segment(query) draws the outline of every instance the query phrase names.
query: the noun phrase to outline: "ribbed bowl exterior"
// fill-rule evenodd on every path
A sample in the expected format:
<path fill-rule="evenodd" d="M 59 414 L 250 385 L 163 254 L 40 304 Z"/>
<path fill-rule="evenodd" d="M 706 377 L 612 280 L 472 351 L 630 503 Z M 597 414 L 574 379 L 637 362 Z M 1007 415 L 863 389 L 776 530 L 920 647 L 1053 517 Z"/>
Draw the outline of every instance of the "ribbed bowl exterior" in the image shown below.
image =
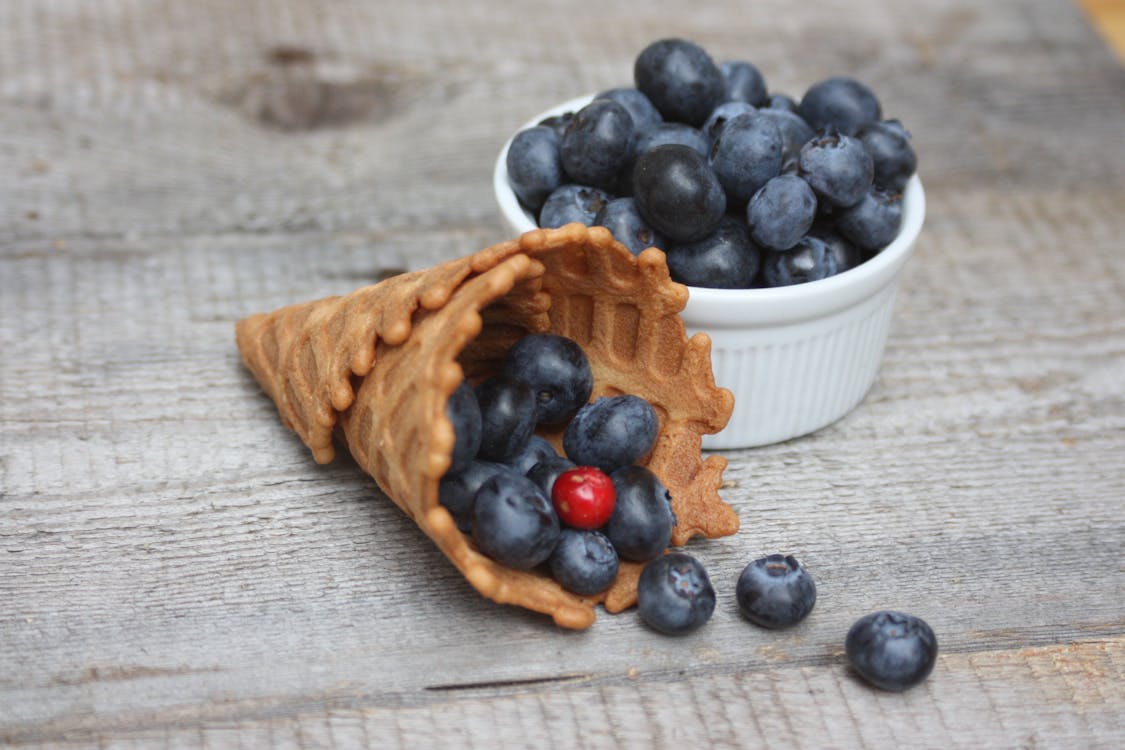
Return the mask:
<path fill-rule="evenodd" d="M 704 449 L 750 448 L 784 441 L 821 429 L 848 414 L 867 395 L 877 375 L 890 328 L 897 283 L 892 283 L 863 302 L 843 312 L 791 325 L 746 331 L 728 330 L 707 330 L 712 339 L 712 364 L 717 384 L 733 391 L 736 407 L 728 426 L 721 433 L 703 436 Z"/>

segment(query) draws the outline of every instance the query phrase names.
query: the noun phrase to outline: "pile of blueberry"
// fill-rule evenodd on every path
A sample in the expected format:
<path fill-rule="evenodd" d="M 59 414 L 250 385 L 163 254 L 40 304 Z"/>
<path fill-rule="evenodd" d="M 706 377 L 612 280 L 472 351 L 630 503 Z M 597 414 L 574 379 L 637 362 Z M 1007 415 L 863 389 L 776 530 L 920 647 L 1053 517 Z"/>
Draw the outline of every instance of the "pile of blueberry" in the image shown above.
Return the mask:
<path fill-rule="evenodd" d="M 590 399 L 594 386 L 591 367 L 580 345 L 567 337 L 546 333 L 525 336 L 509 349 L 499 372 L 474 386 L 465 380 L 447 402 L 446 413 L 456 433 L 450 468 L 439 484 L 439 501 L 482 553 L 513 569 L 546 569 L 566 589 L 583 596 L 598 594 L 614 583 L 621 559 L 644 563 L 637 588 L 639 617 L 656 631 L 670 635 L 690 634 L 710 620 L 716 605 L 715 591 L 705 568 L 697 558 L 679 551 L 666 553 L 676 521 L 669 492 L 651 471 L 637 463 L 650 452 L 657 438 L 658 420 L 652 405 L 633 394 Z M 933 631 L 920 619 L 888 610 L 863 617 L 849 631 L 845 649 L 854 669 L 872 684 L 887 690 L 903 690 L 924 680 L 935 663 L 937 647 Z M 793 626 L 807 617 L 817 599 L 815 581 L 793 556 L 771 555 L 747 564 L 735 588 L 739 609 L 749 621 L 771 630 Z M 564 426 L 562 455 L 534 431 L 538 425 Z"/>
<path fill-rule="evenodd" d="M 909 135 L 898 120 L 884 119 L 880 102 L 868 87 L 851 77 L 830 77 L 811 86 L 799 102 L 781 93 L 770 92 L 758 67 L 741 59 L 717 65 L 704 49 L 689 41 L 673 38 L 650 43 L 634 61 L 634 86 L 604 90 L 580 110 L 547 119 L 515 134 L 505 162 L 513 192 L 544 228 L 575 222 L 606 227 L 635 254 L 652 245 L 665 251 L 672 278 L 687 285 L 720 288 L 747 288 L 791 285 L 832 276 L 870 258 L 893 240 L 902 223 L 902 193 L 918 162 Z"/>
<path fill-rule="evenodd" d="M 899 692 L 919 684 L 930 674 L 936 662 L 937 648 L 936 636 L 930 626 L 918 617 L 895 611 L 885 610 L 866 615 L 853 624 L 845 638 L 845 650 L 849 662 L 857 674 L 874 686 L 885 690 Z M 653 561 L 643 570 L 638 589 L 638 606 L 642 618 L 652 627 L 669 634 L 681 634 L 696 629 L 706 621 L 714 607 L 714 595 L 702 565 L 687 555 L 672 553 Z M 817 600 L 816 584 L 806 569 L 791 555 L 772 554 L 752 561 L 742 571 L 736 583 L 736 599 L 741 614 L 753 624 L 769 629 L 784 629 L 800 623 L 812 610 Z M 705 582 L 706 592 L 697 592 L 698 581 Z"/>
<path fill-rule="evenodd" d="M 650 453 L 659 432 L 656 412 L 646 400 L 634 395 L 600 397 L 589 403 L 593 388 L 592 370 L 582 348 L 570 338 L 548 333 L 527 335 L 510 348 L 499 372 L 474 386 L 464 381 L 447 403 L 446 411 L 456 435 L 451 466 L 439 484 L 439 500 L 481 552 L 507 566 L 524 570 L 545 566 L 563 587 L 582 596 L 603 592 L 616 578 L 620 559 L 641 562 L 656 558 L 669 546 L 675 521 L 670 495 L 657 476 L 637 462 Z M 563 455 L 534 431 L 538 425 L 563 426 Z"/>

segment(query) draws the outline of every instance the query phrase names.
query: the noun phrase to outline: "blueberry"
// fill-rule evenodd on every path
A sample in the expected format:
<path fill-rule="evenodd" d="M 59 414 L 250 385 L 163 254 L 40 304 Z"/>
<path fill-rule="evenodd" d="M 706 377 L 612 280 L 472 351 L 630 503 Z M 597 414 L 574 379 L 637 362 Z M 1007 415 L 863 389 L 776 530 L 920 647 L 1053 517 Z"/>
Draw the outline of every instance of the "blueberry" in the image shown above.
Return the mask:
<path fill-rule="evenodd" d="M 753 195 L 747 206 L 747 219 L 751 236 L 755 243 L 765 248 L 778 251 L 787 250 L 797 244 L 810 229 L 817 214 L 817 202 L 815 194 L 806 181 L 795 175 L 779 175 L 768 182 Z"/>
<path fill-rule="evenodd" d="M 558 477 L 563 473 L 578 466 L 567 458 L 557 456 L 542 460 L 526 472 L 526 476 L 538 485 L 547 496 L 551 497 L 553 486 Z"/>
<path fill-rule="evenodd" d="M 622 244 L 634 255 L 638 255 L 644 250 L 652 246 L 662 247 L 667 244 L 662 236 L 652 228 L 637 210 L 634 198 L 630 197 L 614 198 L 606 203 L 595 219 L 594 225 L 604 227 L 610 230 L 616 240 Z"/>
<path fill-rule="evenodd" d="M 636 87 L 649 98 L 666 120 L 682 122 L 698 127 L 725 97 L 725 83 L 721 71 L 704 49 L 690 41 L 674 38 L 654 41 L 640 53 L 634 62 L 634 80 Z"/>
<path fill-rule="evenodd" d="M 816 130 L 833 128 L 844 134 L 852 135 L 865 123 L 881 119 L 881 105 L 870 89 L 855 79 L 841 76 L 827 79 L 812 85 L 806 92 L 799 105 L 799 114 Z"/>
<path fill-rule="evenodd" d="M 910 141 L 910 135 L 897 120 L 868 122 L 859 128 L 856 135 L 872 156 L 874 169 L 874 183 L 889 191 L 902 192 L 911 176 L 917 171 L 917 157 Z"/>
<path fill-rule="evenodd" d="M 636 133 L 642 133 L 652 129 L 663 121 L 660 113 L 648 98 L 636 88 L 630 87 L 623 87 L 606 90 L 596 95 L 595 99 L 610 99 L 622 105 L 629 113 L 633 121 Z"/>
<path fill-rule="evenodd" d="M 743 570 L 737 582 L 736 595 L 739 608 L 743 615 L 755 624 L 772 629 L 789 627 L 801 621 L 809 614 L 816 602 L 816 586 L 812 578 L 794 557 L 775 554 L 751 562 Z"/>
<path fill-rule="evenodd" d="M 559 424 L 573 416 L 590 398 L 594 382 L 590 364 L 581 346 L 571 339 L 557 334 L 542 333 L 527 335 L 518 340 L 508 351 L 501 371 L 510 378 L 521 380 L 529 385 L 535 397 L 535 422 L 541 424 Z"/>
<path fill-rule="evenodd" d="M 712 148 L 710 162 L 727 196 L 728 204 L 742 207 L 757 190 L 769 180 L 780 173 L 783 160 L 783 142 L 779 128 L 770 118 L 754 114 L 744 114 L 729 120 L 722 129 Z"/>
<path fill-rule="evenodd" d="M 872 157 L 858 139 L 831 130 L 813 138 L 801 148 L 799 156 L 800 175 L 808 182 L 825 206 L 850 206 L 860 201 L 873 183 L 874 170 Z"/>
<path fill-rule="evenodd" d="M 756 107 L 766 106 L 770 102 L 766 84 L 763 75 L 755 65 L 746 61 L 735 60 L 724 62 L 720 67 L 725 86 L 725 92 L 727 100 L 745 102 Z"/>
<path fill-rule="evenodd" d="M 762 262 L 762 276 L 767 286 L 774 287 L 787 286 L 826 278 L 839 272 L 836 258 L 827 243 L 820 239 L 808 234 L 792 248 L 785 251 L 768 251 L 764 254 Z"/>
<path fill-rule="evenodd" d="M 696 558 L 684 553 L 669 553 L 653 560 L 644 567 L 638 582 L 638 611 L 642 620 L 651 627 L 667 635 L 681 635 L 689 633 L 704 625 L 712 616 L 715 606 L 715 592 L 704 567 Z"/>
<path fill-rule="evenodd" d="M 878 187 L 872 187 L 859 202 L 852 206 L 844 208 L 833 214 L 835 225 L 840 234 L 862 250 L 870 252 L 878 251 L 890 243 L 897 236 L 902 223 L 902 207 L 901 194 L 894 192 L 888 192 Z"/>
<path fill-rule="evenodd" d="M 531 436 L 536 422 L 536 396 L 531 387 L 522 381 L 500 374 L 487 379 L 476 387 L 476 394 L 482 417 L 482 437 L 478 457 L 502 462 L 513 457 L 525 448 Z"/>
<path fill-rule="evenodd" d="M 722 219 L 717 229 L 709 235 L 694 242 L 672 245 L 666 249 L 666 261 L 673 280 L 691 286 L 715 288 L 750 288 L 760 267 L 761 249 L 752 241 L 747 224 L 729 216 Z"/>
<path fill-rule="evenodd" d="M 758 110 L 752 105 L 743 101 L 729 101 L 721 104 L 715 108 L 704 123 L 701 129 L 702 133 L 713 142 L 730 119 L 743 114 L 753 114 Z"/>
<path fill-rule="evenodd" d="M 628 112 L 621 104 L 609 99 L 595 99 L 578 111 L 565 130 L 560 143 L 560 154 L 562 166 L 573 182 L 608 190 L 613 188 L 618 175 L 631 156 L 634 133 L 634 124 Z"/>
<path fill-rule="evenodd" d="M 606 536 L 595 530 L 584 530 L 563 528 L 554 550 L 548 562 L 552 575 L 564 588 L 579 595 L 590 596 L 605 590 L 616 578 L 619 567 L 619 559 L 616 551 Z"/>
<path fill-rule="evenodd" d="M 478 401 L 471 385 L 467 381 L 463 381 L 449 398 L 446 405 L 446 414 L 454 429 L 455 441 L 451 457 L 451 464 L 447 473 L 456 473 L 462 471 L 477 454 L 480 447 L 482 436 L 482 417 Z"/>
<path fill-rule="evenodd" d="M 472 525 L 472 516 L 476 493 L 485 482 L 497 473 L 514 471 L 509 467 L 503 464 L 481 460 L 474 460 L 464 469 L 458 473 L 445 475 L 439 484 L 439 503 L 449 511 L 459 529 L 465 533 L 470 532 Z"/>
<path fill-rule="evenodd" d="M 828 246 L 830 251 L 835 258 L 837 273 L 841 273 L 854 267 L 863 261 L 863 256 L 859 248 L 839 234 L 831 224 L 822 221 L 813 224 L 810 234 L 824 241 Z"/>
<path fill-rule="evenodd" d="M 760 115 L 773 121 L 778 127 L 782 137 L 782 143 L 783 171 L 788 167 L 796 164 L 802 147 L 805 143 L 815 137 L 815 132 L 797 113 L 783 109 L 765 108 L 757 111 Z"/>
<path fill-rule="evenodd" d="M 690 147 L 679 145 L 663 145 L 650 150 L 638 157 L 633 174 L 634 194 L 638 210 L 654 229 L 664 235 L 668 242 L 687 242 L 705 237 L 717 227 L 726 209 L 726 197 L 717 176 L 704 157 Z"/>
<path fill-rule="evenodd" d="M 788 111 L 799 115 L 798 103 L 790 96 L 783 93 L 772 93 L 769 98 L 765 108 Z"/>
<path fill-rule="evenodd" d="M 569 123 L 574 116 L 574 111 L 568 111 L 557 115 L 549 116 L 538 122 L 537 125 L 548 127 L 556 132 L 560 139 Z"/>
<path fill-rule="evenodd" d="M 655 442 L 658 429 L 658 421 L 655 409 L 645 400 L 633 394 L 598 398 L 594 402 L 581 407 L 567 426 L 564 434 L 563 445 L 567 457 L 579 465 L 596 467 L 608 473 L 620 467 L 631 464 L 648 454 Z"/>
<path fill-rule="evenodd" d="M 506 164 L 510 186 L 522 204 L 534 211 L 538 211 L 548 196 L 564 182 L 564 174 L 560 154 L 560 137 L 556 131 L 546 126 L 536 126 L 521 131 L 514 136 L 507 153 Z"/>
<path fill-rule="evenodd" d="M 893 611 L 882 611 L 864 616 L 854 623 L 847 634 L 845 645 L 848 660 L 857 673 L 874 686 L 889 691 L 900 692 L 920 683 L 929 675 L 935 664 L 938 647 L 936 636 L 928 624 L 915 616 Z"/>
<path fill-rule="evenodd" d="M 688 146 L 705 158 L 710 154 L 711 143 L 707 136 L 699 129 L 682 123 L 665 122 L 642 134 L 638 139 L 635 145 L 635 153 L 637 157 L 658 146 L 673 144 Z"/>
<path fill-rule="evenodd" d="M 504 464 L 510 467 L 517 473 L 527 475 L 533 467 L 542 462 L 559 457 L 553 445 L 541 436 L 532 434 L 523 450 L 505 460 Z"/>
<path fill-rule="evenodd" d="M 549 195 L 540 211 L 538 223 L 541 228 L 557 228 L 569 223 L 576 222 L 591 226 L 598 212 L 611 197 L 606 192 L 594 187 L 568 183 L 561 186 Z"/>
<path fill-rule="evenodd" d="M 671 505 L 671 495 L 653 472 L 638 464 L 619 468 L 611 474 L 617 496 L 613 512 L 602 530 L 611 541 L 621 558 L 633 561 L 644 561 L 654 558 L 668 547 L 676 521 Z"/>
<path fill-rule="evenodd" d="M 551 502 L 533 481 L 512 472 L 500 472 L 486 480 L 476 494 L 472 516 L 472 537 L 478 548 L 486 555 L 507 566 L 524 570 L 530 569 L 547 560 L 553 551 L 560 534 L 560 524 Z"/>

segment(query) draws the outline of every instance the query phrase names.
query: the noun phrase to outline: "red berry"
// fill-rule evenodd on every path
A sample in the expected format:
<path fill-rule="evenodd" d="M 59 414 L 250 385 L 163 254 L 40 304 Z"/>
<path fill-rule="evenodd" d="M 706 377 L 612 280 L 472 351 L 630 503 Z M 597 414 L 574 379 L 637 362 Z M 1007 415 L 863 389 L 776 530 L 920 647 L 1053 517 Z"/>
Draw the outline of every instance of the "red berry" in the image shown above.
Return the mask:
<path fill-rule="evenodd" d="M 607 474 L 594 467 L 581 466 L 562 473 L 556 480 L 552 489 L 552 501 L 561 521 L 568 526 L 578 529 L 597 529 L 606 523 L 613 511 L 616 500 L 616 492 L 613 482 Z"/>

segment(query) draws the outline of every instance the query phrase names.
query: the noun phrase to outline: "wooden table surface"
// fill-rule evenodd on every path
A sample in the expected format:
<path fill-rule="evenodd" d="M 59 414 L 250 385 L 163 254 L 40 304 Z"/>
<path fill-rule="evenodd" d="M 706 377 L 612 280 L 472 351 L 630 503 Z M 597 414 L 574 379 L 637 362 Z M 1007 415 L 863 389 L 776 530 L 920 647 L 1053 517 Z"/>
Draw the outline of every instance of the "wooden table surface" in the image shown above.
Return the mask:
<path fill-rule="evenodd" d="M 1071 2 L 865 1 L 850 3 L 728 2 L 555 4 L 416 0 L 412 3 L 2 0 L 0 12 L 0 744 L 16 747 L 884 747 L 1123 748 L 1125 732 L 1125 71 Z M 754 60 L 774 89 L 798 95 L 815 80 L 843 72 L 867 81 L 913 133 L 929 202 L 925 229 L 902 282 L 883 367 L 869 397 L 844 420 L 804 439 L 730 453 L 723 495 L 743 520 L 737 536 L 688 546 L 708 567 L 720 597 L 712 622 L 687 638 L 663 638 L 642 626 L 635 612 L 600 616 L 587 632 L 560 631 L 547 618 L 485 601 L 348 459 L 318 467 L 239 363 L 232 324 L 249 313 L 357 288 L 396 270 L 422 268 L 505 239 L 490 193 L 490 168 L 503 139 L 531 114 L 579 93 L 630 83 L 633 57 L 652 39 L 675 34 L 699 41 L 717 57 Z M 906 694 L 884 694 L 864 686 L 845 666 L 842 638 L 855 618 L 882 607 L 920 614 L 936 629 L 942 650 L 931 679 Z M 788 633 L 757 630 L 738 616 L 733 583 L 749 559 L 778 550 L 797 555 L 815 575 L 821 596 L 811 618 Z"/>

